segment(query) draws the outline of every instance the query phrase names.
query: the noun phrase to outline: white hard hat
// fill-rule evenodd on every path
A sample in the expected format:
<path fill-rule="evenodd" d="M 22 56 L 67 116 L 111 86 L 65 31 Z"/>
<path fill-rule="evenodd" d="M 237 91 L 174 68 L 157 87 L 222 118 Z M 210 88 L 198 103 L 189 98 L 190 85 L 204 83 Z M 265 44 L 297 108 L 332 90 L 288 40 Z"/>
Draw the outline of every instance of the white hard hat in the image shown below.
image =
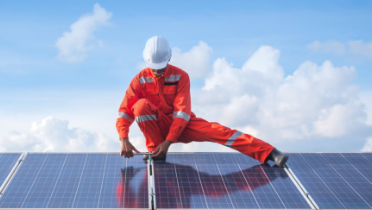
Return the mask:
<path fill-rule="evenodd" d="M 161 69 L 166 67 L 168 62 L 171 57 L 172 53 L 167 40 L 164 38 L 160 36 L 155 36 L 148 39 L 145 48 L 143 52 L 143 57 L 146 63 L 147 67 L 151 68 L 152 69 Z"/>

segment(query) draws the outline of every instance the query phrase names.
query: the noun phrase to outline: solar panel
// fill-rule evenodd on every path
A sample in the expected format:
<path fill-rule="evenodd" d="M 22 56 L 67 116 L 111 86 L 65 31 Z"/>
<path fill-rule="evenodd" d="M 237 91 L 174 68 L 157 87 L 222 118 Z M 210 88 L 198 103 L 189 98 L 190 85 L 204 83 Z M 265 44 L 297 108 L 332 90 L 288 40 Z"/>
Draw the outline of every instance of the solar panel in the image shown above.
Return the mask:
<path fill-rule="evenodd" d="M 15 165 L 17 161 L 21 155 L 20 153 L 2 153 L 4 154 L 0 154 L 0 186 L 1 186 Z"/>
<path fill-rule="evenodd" d="M 0 208 L 148 208 L 148 191 L 146 165 L 139 156 L 129 159 L 125 159 L 117 154 L 97 154 L 91 153 L 89 154 L 28 154 L 7 188 L 0 200 Z"/>
<path fill-rule="evenodd" d="M 372 195 L 371 191 L 372 187 L 372 169 L 370 160 L 364 156 L 366 154 L 356 153 L 299 153 L 295 154 L 289 154 L 290 157 L 288 165 L 311 196 L 320 208 L 324 209 L 359 208 L 372 208 Z"/>
<path fill-rule="evenodd" d="M 155 164 L 155 178 L 156 198 L 157 208 L 209 208 L 215 209 L 252 208 L 256 209 L 261 208 L 273 208 L 282 209 L 286 208 L 309 209 L 309 205 L 283 169 L 261 164 L 257 161 L 244 155 L 237 153 L 204 153 L 182 154 L 170 154 L 167 155 L 167 164 Z"/>

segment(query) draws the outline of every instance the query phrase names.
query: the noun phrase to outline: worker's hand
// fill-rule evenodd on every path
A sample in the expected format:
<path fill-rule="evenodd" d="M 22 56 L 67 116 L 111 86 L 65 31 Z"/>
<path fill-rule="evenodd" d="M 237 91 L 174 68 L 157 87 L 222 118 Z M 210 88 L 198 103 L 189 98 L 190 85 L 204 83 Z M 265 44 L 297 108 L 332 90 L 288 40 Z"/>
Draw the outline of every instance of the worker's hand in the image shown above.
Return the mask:
<path fill-rule="evenodd" d="M 124 156 L 125 158 L 129 158 L 134 156 L 133 151 L 136 151 L 134 152 L 139 153 L 139 151 L 130 143 L 128 138 L 124 138 L 120 139 L 121 143 L 120 154 L 120 156 Z"/>
<path fill-rule="evenodd" d="M 153 153 L 152 156 L 154 158 L 160 158 L 164 156 L 167 152 L 169 147 L 172 142 L 167 140 L 158 145 L 156 149 L 151 153 Z"/>

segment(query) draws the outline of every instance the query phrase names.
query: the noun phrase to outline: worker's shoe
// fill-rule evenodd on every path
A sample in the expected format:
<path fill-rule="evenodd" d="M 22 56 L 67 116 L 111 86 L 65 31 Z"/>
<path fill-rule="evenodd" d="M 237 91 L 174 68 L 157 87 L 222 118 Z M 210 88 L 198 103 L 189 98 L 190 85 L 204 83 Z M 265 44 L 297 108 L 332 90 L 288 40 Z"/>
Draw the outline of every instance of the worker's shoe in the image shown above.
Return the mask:
<path fill-rule="evenodd" d="M 283 167 L 283 166 L 287 161 L 289 157 L 287 155 L 283 154 L 278 150 L 275 148 L 274 148 L 269 155 L 266 160 L 270 160 L 274 161 L 277 166 L 281 168 Z"/>
<path fill-rule="evenodd" d="M 166 162 L 166 155 L 165 155 L 161 158 L 151 158 L 153 159 L 153 163 L 162 164 Z M 143 159 L 145 163 L 147 163 L 149 158 L 149 155 L 143 155 Z"/>

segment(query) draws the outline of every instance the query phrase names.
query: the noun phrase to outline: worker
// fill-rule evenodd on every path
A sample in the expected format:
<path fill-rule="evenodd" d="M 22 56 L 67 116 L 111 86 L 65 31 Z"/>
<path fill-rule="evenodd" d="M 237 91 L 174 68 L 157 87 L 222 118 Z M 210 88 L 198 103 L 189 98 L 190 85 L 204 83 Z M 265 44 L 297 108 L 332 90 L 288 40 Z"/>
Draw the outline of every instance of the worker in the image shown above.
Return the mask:
<path fill-rule="evenodd" d="M 152 152 L 152 156 L 156 161 L 165 162 L 166 156 L 169 146 L 173 143 L 184 143 L 208 141 L 220 144 L 236 150 L 261 162 L 274 161 L 277 166 L 282 167 L 288 159 L 287 155 L 283 154 L 278 150 L 268 143 L 263 141 L 248 134 L 224 126 L 214 122 L 209 122 L 196 116 L 191 110 L 190 81 L 188 74 L 178 67 L 168 64 L 171 58 L 172 53 L 167 40 L 160 36 L 154 36 L 147 41 L 143 53 L 143 57 L 147 66 L 134 77 L 130 83 L 119 109 L 119 116 L 117 119 L 116 125 L 121 143 L 120 155 L 126 158 L 133 157 L 133 151 L 137 153 L 139 152 L 130 142 L 128 138 L 129 128 L 135 119 L 146 140 L 146 145 L 149 152 Z"/>

